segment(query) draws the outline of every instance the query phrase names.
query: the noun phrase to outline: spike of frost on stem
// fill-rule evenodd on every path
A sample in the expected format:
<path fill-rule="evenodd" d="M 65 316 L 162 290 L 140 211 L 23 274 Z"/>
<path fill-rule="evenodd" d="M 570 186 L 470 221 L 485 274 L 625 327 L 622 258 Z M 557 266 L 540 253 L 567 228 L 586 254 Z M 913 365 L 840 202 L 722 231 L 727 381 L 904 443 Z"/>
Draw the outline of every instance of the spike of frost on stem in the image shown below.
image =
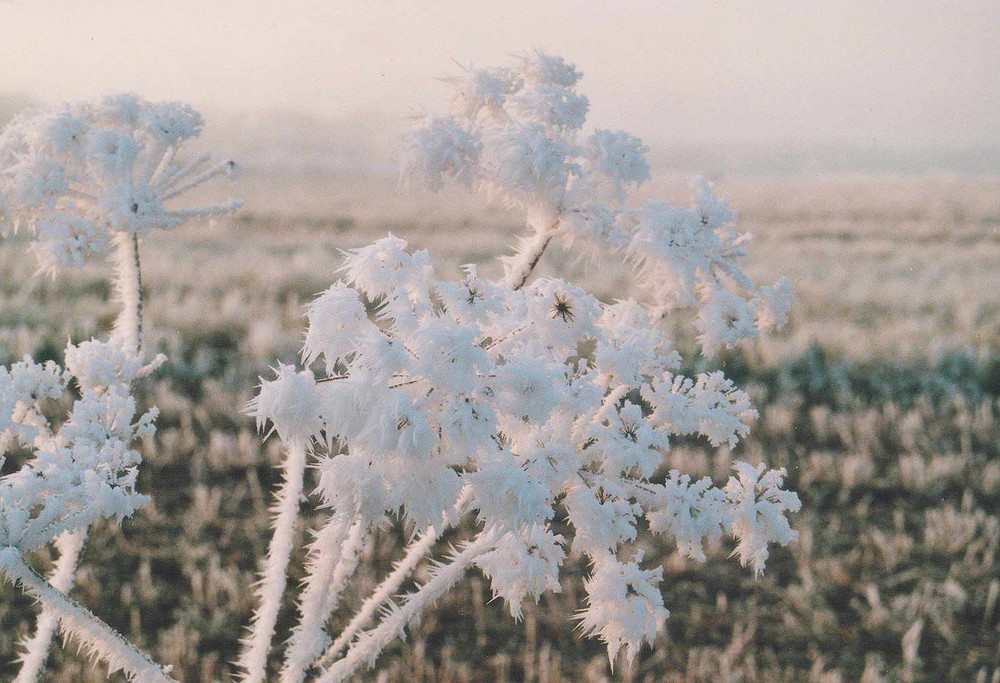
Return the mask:
<path fill-rule="evenodd" d="M 157 185 L 161 177 L 169 168 L 173 160 L 177 150 L 175 144 L 167 147 L 150 176 L 148 182 L 152 185 Z"/>
<path fill-rule="evenodd" d="M 459 552 L 452 556 L 451 561 L 434 568 L 431 579 L 418 590 L 405 596 L 401 605 L 389 612 L 379 625 L 372 629 L 361 633 L 342 659 L 338 660 L 316 679 L 316 683 L 338 683 L 347 679 L 365 662 L 372 664 L 388 643 L 400 635 L 408 623 L 449 590 L 459 581 L 476 558 L 491 549 L 499 536 L 495 530 L 481 532 L 476 539 L 470 542 Z"/>
<path fill-rule="evenodd" d="M 288 443 L 285 460 L 283 464 L 284 480 L 278 492 L 274 511 L 273 533 L 256 593 L 258 605 L 253 617 L 250 636 L 245 641 L 237 665 L 243 672 L 242 680 L 246 683 L 263 683 L 266 673 L 267 657 L 287 581 L 286 572 L 292 550 L 294 530 L 298 515 L 306 458 L 306 445 L 303 439 L 293 439 Z"/>
<path fill-rule="evenodd" d="M 370 619 L 379 607 L 391 597 L 438 540 L 440 534 L 434 527 L 430 527 L 408 547 L 405 557 L 398 563 L 392 571 L 367 598 L 360 609 L 330 647 L 315 664 L 322 667 L 329 665 Z"/>
<path fill-rule="evenodd" d="M 95 615 L 71 598 L 58 591 L 23 560 L 16 548 L 8 547 L 0 551 L 0 570 L 13 582 L 21 586 L 23 590 L 41 603 L 44 610 L 48 610 L 57 615 L 61 627 L 65 634 L 76 638 L 83 648 L 102 660 L 108 665 L 110 674 L 121 669 L 131 681 L 140 681 L 144 683 L 168 683 L 174 681 L 163 668 Z"/>
<path fill-rule="evenodd" d="M 230 214 L 234 212 L 243 206 L 243 201 L 235 200 L 226 203 L 204 207 L 181 209 L 165 212 L 165 215 L 171 218 L 187 219 L 188 218 L 204 218 Z"/>
<path fill-rule="evenodd" d="M 514 255 L 502 258 L 505 268 L 504 283 L 516 290 L 523 288 L 531 274 L 537 266 L 543 254 L 552 240 L 559 225 L 558 220 L 547 230 L 537 232 L 532 238 L 524 240 L 520 247 Z"/>
<path fill-rule="evenodd" d="M 403 558 L 396 565 L 391 573 L 374 589 L 350 622 L 337 637 L 335 641 L 315 663 L 319 668 L 328 666 L 384 603 L 397 591 L 399 587 L 431 549 L 444 531 L 458 523 L 472 495 L 472 489 L 466 485 L 449 516 L 445 518 L 444 525 L 440 531 L 431 526 L 418 538 L 409 545 Z"/>
<path fill-rule="evenodd" d="M 116 294 L 122 307 L 115 324 L 114 336 L 122 343 L 126 350 L 136 355 L 140 354 L 142 338 L 142 285 L 138 243 L 138 235 L 121 233 L 114 237 L 115 257 L 115 278 L 114 285 Z"/>
<path fill-rule="evenodd" d="M 188 181 L 174 187 L 164 194 L 162 198 L 165 201 L 176 197 L 183 193 L 200 185 L 215 177 L 233 172 L 235 165 L 233 161 L 224 161 L 206 170 Z"/>
<path fill-rule="evenodd" d="M 13 683 L 34 683 L 44 669 L 53 637 L 58 625 L 58 615 L 50 608 L 44 608 L 39 616 L 35 632 L 32 637 L 23 642 L 24 652 L 21 658 L 22 666 Z M 66 594 L 72 588 L 80 553 L 86 540 L 87 530 L 83 529 L 62 534 L 54 542 L 60 553 L 50 575 L 49 582 L 52 588 Z"/>
<path fill-rule="evenodd" d="M 323 628 L 339 602 L 340 594 L 346 586 L 346 581 L 356 568 L 358 553 L 368 525 L 358 520 L 351 522 L 351 518 L 343 513 L 335 513 L 327 522 L 310 545 L 307 572 L 298 606 L 299 622 L 293 629 L 281 674 L 281 680 L 285 683 L 299 683 L 304 679 L 307 670 L 330 639 Z"/>
<path fill-rule="evenodd" d="M 176 184 L 195 173 L 211 160 L 211 155 L 207 153 L 196 158 L 185 166 L 177 169 L 162 179 L 156 188 L 161 191 L 168 191 Z"/>

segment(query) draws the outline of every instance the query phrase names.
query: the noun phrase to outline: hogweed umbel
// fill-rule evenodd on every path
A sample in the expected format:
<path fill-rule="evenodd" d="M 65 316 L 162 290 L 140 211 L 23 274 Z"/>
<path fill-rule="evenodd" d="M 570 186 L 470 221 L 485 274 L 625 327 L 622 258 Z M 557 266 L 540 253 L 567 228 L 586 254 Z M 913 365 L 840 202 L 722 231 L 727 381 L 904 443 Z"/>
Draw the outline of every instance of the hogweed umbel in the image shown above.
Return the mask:
<path fill-rule="evenodd" d="M 101 517 L 121 521 L 148 500 L 134 489 L 141 457 L 133 442 L 154 432 L 155 407 L 139 416 L 131 390 L 135 381 L 156 369 L 166 359 L 160 354 L 146 362 L 142 352 L 142 286 L 139 239 L 154 229 L 172 229 L 189 219 L 232 213 L 239 202 L 196 208 L 168 208 L 170 201 L 216 176 L 236 174 L 233 162 L 212 165 L 204 155 L 188 162 L 179 156 L 183 145 L 201 132 L 202 118 L 191 107 L 178 103 L 151 103 L 126 93 L 93 103 L 85 102 L 21 113 L 0 133 L 0 235 L 29 230 L 40 273 L 54 274 L 61 268 L 82 265 L 89 257 L 111 257 L 113 289 L 121 307 L 109 341 L 92 340 L 66 346 L 64 369 L 54 363 L 38 364 L 28 358 L 0 371 L 0 467 L 10 446 L 31 450 L 31 457 L 21 468 L 0 478 L 0 550 L 6 558 L 0 571 L 39 600 L 43 608 L 35 634 L 25 642 L 17 683 L 31 683 L 41 674 L 57 624 L 115 670 L 122 669 L 131 679 L 167 680 L 163 670 L 98 619 L 63 594 L 69 592 L 89 526 Z M 28 565 L 23 555 L 51 542 L 60 552 L 48 583 Z M 63 395 L 71 382 L 80 396 L 61 425 L 52 424 L 47 404 Z"/>

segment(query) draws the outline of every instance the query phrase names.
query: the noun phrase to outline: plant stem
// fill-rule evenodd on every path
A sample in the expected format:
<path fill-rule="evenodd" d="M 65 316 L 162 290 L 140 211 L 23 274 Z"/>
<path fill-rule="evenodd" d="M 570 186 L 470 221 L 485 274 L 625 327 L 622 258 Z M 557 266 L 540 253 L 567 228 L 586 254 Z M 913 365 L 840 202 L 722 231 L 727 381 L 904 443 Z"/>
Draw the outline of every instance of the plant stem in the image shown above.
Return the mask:
<path fill-rule="evenodd" d="M 23 664 L 13 683 L 34 683 L 45 667 L 52 640 L 58 625 L 58 614 L 44 606 L 38 618 L 35 634 L 23 643 L 25 653 L 22 659 Z M 87 536 L 85 528 L 76 531 L 63 533 L 56 539 L 55 544 L 60 554 L 49 577 L 49 583 L 54 589 L 67 594 L 73 585 L 78 561 Z"/>
<path fill-rule="evenodd" d="M 402 604 L 391 609 L 379 625 L 372 629 L 361 633 L 342 659 L 338 660 L 316 679 L 316 683 L 338 683 L 347 679 L 365 662 L 372 663 L 388 644 L 403 632 L 407 624 L 450 589 L 460 580 L 474 560 L 490 549 L 496 542 L 498 535 L 494 530 L 482 533 L 452 557 L 450 562 L 436 567 L 430 580 L 419 589 L 405 597 Z"/>
<path fill-rule="evenodd" d="M 503 281 L 516 291 L 524 287 L 548 246 L 555 236 L 555 232 L 559 226 L 558 219 L 548 229 L 537 232 L 529 239 L 522 239 L 520 248 L 515 255 L 508 257 L 502 257 L 507 270 Z"/>
<path fill-rule="evenodd" d="M 107 624 L 77 602 L 56 589 L 23 560 L 16 548 L 7 548 L 0 552 L 0 570 L 12 581 L 21 586 L 24 591 L 38 600 L 44 609 L 56 615 L 62 629 L 67 635 L 75 637 L 82 647 L 105 662 L 109 668 L 109 674 L 121 670 L 130 680 L 145 683 L 167 683 L 173 681 L 164 669 Z"/>
<path fill-rule="evenodd" d="M 340 596 L 357 567 L 360 549 L 370 525 L 359 519 L 353 522 L 349 516 L 343 513 L 335 513 L 319 532 L 310 546 L 307 573 L 299 600 L 299 622 L 293 630 L 286 653 L 285 662 L 281 672 L 281 682 L 286 683 L 301 683 L 309 667 L 322 652 L 330 640 L 324 628 L 331 615 L 338 606 Z"/>
<path fill-rule="evenodd" d="M 116 295 L 122 307 L 115 324 L 115 337 L 120 340 L 126 349 L 139 356 L 142 342 L 142 298 L 143 292 L 139 254 L 138 236 L 134 234 L 117 234 L 114 240 L 115 254 L 115 279 L 114 284 Z"/>
<path fill-rule="evenodd" d="M 114 287 L 122 308 L 115 323 L 115 335 L 128 351 L 138 356 L 141 352 L 142 330 L 142 285 L 138 238 L 137 234 L 119 234 L 114 239 L 115 255 Z M 58 622 L 58 616 L 50 609 L 44 607 L 38 619 L 35 635 L 25 642 L 23 665 L 14 683 L 34 683 L 44 668 Z M 73 584 L 79 558 L 87 537 L 87 531 L 85 527 L 79 530 L 61 534 L 55 543 L 61 552 L 51 574 L 51 589 L 67 594 Z"/>
<path fill-rule="evenodd" d="M 250 636 L 246 639 L 237 664 L 244 671 L 242 679 L 245 683 L 261 683 L 265 680 L 268 654 L 287 580 L 286 573 L 293 545 L 294 529 L 298 516 L 306 459 L 306 446 L 304 440 L 296 439 L 289 442 L 283 467 L 284 480 L 277 494 L 277 501 L 272 510 L 274 514 L 273 533 L 257 590 L 258 605 L 253 618 Z"/>
<path fill-rule="evenodd" d="M 378 608 L 395 593 L 403 582 L 426 555 L 439 537 L 439 532 L 432 526 L 408 546 L 405 556 L 367 598 L 360 609 L 321 658 L 317 660 L 316 665 L 324 667 L 331 663 L 375 613 Z"/>
<path fill-rule="evenodd" d="M 315 663 L 319 667 L 324 667 L 330 664 L 383 604 L 397 591 L 399 587 L 431 549 L 444 531 L 458 523 L 471 497 L 471 490 L 467 486 L 463 491 L 449 516 L 445 519 L 440 529 L 431 526 L 418 538 L 407 547 L 404 557 L 376 588 L 369 595 L 351 621 L 338 636 L 335 641 Z"/>

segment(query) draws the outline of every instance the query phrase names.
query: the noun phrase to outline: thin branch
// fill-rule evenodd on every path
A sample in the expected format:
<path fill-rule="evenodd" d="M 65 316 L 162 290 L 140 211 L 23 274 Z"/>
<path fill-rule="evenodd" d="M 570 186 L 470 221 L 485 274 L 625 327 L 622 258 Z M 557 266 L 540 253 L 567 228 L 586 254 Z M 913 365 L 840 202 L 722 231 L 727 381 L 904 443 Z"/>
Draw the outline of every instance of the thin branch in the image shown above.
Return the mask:
<path fill-rule="evenodd" d="M 277 495 L 277 501 L 272 511 L 275 515 L 273 525 L 274 529 L 259 583 L 256 590 L 258 605 L 253 617 L 250 636 L 243 641 L 244 646 L 236 665 L 243 671 L 242 680 L 246 683 L 261 683 L 265 680 L 268 655 L 283 595 L 287 582 L 286 573 L 293 545 L 294 529 L 298 516 L 306 459 L 306 447 L 303 441 L 297 439 L 289 442 L 284 463 L 284 480 Z"/>
<path fill-rule="evenodd" d="M 122 308 L 115 324 L 115 335 L 129 351 L 137 355 L 140 353 L 142 340 L 142 303 L 143 289 L 139 256 L 138 236 L 134 234 L 119 234 L 114 238 L 115 254 L 115 275 L 114 288 Z"/>
<path fill-rule="evenodd" d="M 420 561 L 422 561 L 441 535 L 434 527 L 430 527 L 419 537 L 408 546 L 404 557 L 366 599 L 359 610 L 333 643 L 316 663 L 317 666 L 324 667 L 328 666 L 371 618 L 382 604 L 391 598 Z"/>
<path fill-rule="evenodd" d="M 348 379 L 352 376 L 348 375 L 335 375 L 333 376 L 329 376 L 318 379 L 316 381 L 317 384 L 322 383 Z"/>
<path fill-rule="evenodd" d="M 22 666 L 13 683 L 34 683 L 44 669 L 53 638 L 59 622 L 57 612 L 44 607 L 38 619 L 36 630 L 32 637 L 23 642 L 24 653 L 21 658 Z M 50 575 L 49 582 L 52 587 L 62 593 L 67 594 L 73 585 L 79 557 L 87 536 L 87 529 L 82 529 L 60 535 L 55 542 L 60 554 Z"/>
<path fill-rule="evenodd" d="M 430 527 L 417 539 L 409 545 L 402 560 L 396 564 L 393 570 L 370 594 L 351 621 L 338 636 L 336 640 L 316 662 L 316 666 L 323 667 L 329 665 L 383 604 L 395 593 L 421 560 L 423 560 L 444 531 L 458 523 L 472 498 L 472 489 L 466 485 L 461 493 L 458 500 L 445 518 L 441 528 Z"/>
<path fill-rule="evenodd" d="M 459 581 L 473 562 L 495 544 L 499 534 L 494 530 L 482 532 L 476 539 L 466 544 L 463 549 L 453 555 L 450 562 L 435 567 L 432 577 L 418 590 L 405 596 L 401 605 L 391 608 L 377 627 L 361 633 L 342 659 L 338 660 L 316 679 L 316 683 L 338 683 L 347 679 L 364 663 L 373 664 L 379 653 L 394 639 L 402 634 L 407 624 L 450 589 Z"/>
<path fill-rule="evenodd" d="M 358 554 L 369 525 L 359 520 L 353 520 L 345 513 L 338 512 L 333 515 L 316 535 L 309 548 L 306 575 L 298 606 L 299 620 L 292 632 L 281 673 L 281 682 L 286 683 L 299 683 L 303 680 L 310 665 L 322 652 L 330 640 L 324 629 L 326 623 L 338 604 L 340 595 L 357 566 Z"/>
<path fill-rule="evenodd" d="M 169 168 L 178 149 L 177 145 L 170 145 L 165 150 L 149 179 L 150 185 L 156 186 L 162 176 Z"/>
<path fill-rule="evenodd" d="M 548 235 L 542 243 L 529 262 L 527 270 L 525 271 L 518 282 L 514 285 L 513 289 L 516 291 L 523 288 L 534 269 L 536 268 L 544 252 L 554 236 Z"/>
<path fill-rule="evenodd" d="M 56 614 L 63 632 L 75 638 L 81 646 L 106 663 L 111 673 L 121 670 L 130 680 L 145 683 L 167 683 L 174 680 L 166 674 L 170 671 L 162 667 L 95 615 L 71 598 L 58 591 L 26 563 L 15 548 L 9 547 L 0 551 L 0 571 L 41 603 L 43 608 Z"/>
<path fill-rule="evenodd" d="M 215 166 L 208 169 L 184 183 L 176 186 L 164 193 L 162 199 L 165 201 L 173 198 L 208 181 L 213 178 L 223 175 L 228 175 L 234 173 L 236 166 L 233 161 L 227 161 L 219 163 Z M 174 179 L 175 184 L 178 179 Z"/>
<path fill-rule="evenodd" d="M 530 321 L 514 329 L 500 337 L 491 341 L 487 346 L 481 347 L 486 351 L 488 351 L 524 330 L 532 324 Z"/>
<path fill-rule="evenodd" d="M 185 166 L 176 168 L 171 172 L 167 173 L 165 177 L 161 179 L 156 187 L 160 192 L 167 191 L 176 184 L 195 173 L 211 160 L 211 155 L 206 153 L 194 159 Z"/>

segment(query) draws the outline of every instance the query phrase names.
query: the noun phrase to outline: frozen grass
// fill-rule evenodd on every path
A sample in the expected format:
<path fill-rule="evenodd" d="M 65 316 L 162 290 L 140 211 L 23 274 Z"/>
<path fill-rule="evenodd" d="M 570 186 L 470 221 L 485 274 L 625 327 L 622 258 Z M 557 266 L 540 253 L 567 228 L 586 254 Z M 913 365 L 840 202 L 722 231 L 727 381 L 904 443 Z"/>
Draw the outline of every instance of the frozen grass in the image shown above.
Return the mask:
<path fill-rule="evenodd" d="M 663 556 L 665 605 L 690 605 L 667 620 L 668 635 L 619 676 L 626 680 L 984 680 L 999 676 L 1000 624 L 1000 354 L 1000 180 L 929 177 L 717 182 L 759 240 L 748 270 L 767 282 L 784 273 L 794 281 L 799 299 L 789 331 L 750 350 L 725 356 L 726 370 L 751 391 L 763 415 L 736 455 L 790 468 L 790 486 L 802 495 L 803 511 L 794 521 L 803 538 L 788 549 L 775 549 L 767 575 L 757 581 L 726 558 L 731 547 L 717 545 L 704 566 L 663 555 L 649 538 L 649 552 Z M 291 361 L 301 342 L 303 305 L 336 278 L 337 250 L 366 243 L 390 230 L 417 246 L 430 248 L 443 275 L 465 262 L 490 260 L 518 227 L 515 217 L 469 200 L 401 199 L 392 180 L 325 175 L 267 177 L 250 173 L 240 190 L 249 207 L 231 223 L 185 227 L 177 235 L 152 237 L 144 247 L 151 341 L 171 357 L 169 366 L 145 390 L 162 411 L 155 440 L 147 444 L 140 486 L 155 502 L 122 528 L 95 527 L 83 557 L 75 595 L 188 681 L 222 681 L 250 611 L 255 559 L 266 552 L 268 494 L 276 484 L 277 443 L 260 444 L 250 420 L 238 414 L 260 375 L 276 357 Z M 580 583 L 544 600 L 516 626 L 479 577 L 449 595 L 380 660 L 387 681 L 604 680 L 610 676 L 604 651 L 567 629 L 566 618 L 579 606 Z M 57 281 L 29 279 L 35 264 L 18 240 L 0 247 L 0 363 L 25 353 L 54 357 L 70 335 L 77 341 L 108 329 L 114 318 L 98 269 L 63 273 Z M 16 606 L 0 615 L 0 680 L 13 677 L 14 648 L 35 608 L 16 591 L 0 587 L 2 604 Z M 544 272 L 568 272 L 608 300 L 623 291 L 628 272 L 571 261 L 554 251 L 543 259 Z M 668 465 L 723 478 L 732 458 L 692 442 L 678 442 Z M 358 591 L 370 591 L 405 538 L 384 531 L 364 550 Z M 104 675 L 70 650 L 55 650 L 51 681 L 100 681 Z M 678 178 L 650 190 L 681 201 L 686 185 Z M 279 639 L 288 635 L 292 604 L 279 616 Z"/>

